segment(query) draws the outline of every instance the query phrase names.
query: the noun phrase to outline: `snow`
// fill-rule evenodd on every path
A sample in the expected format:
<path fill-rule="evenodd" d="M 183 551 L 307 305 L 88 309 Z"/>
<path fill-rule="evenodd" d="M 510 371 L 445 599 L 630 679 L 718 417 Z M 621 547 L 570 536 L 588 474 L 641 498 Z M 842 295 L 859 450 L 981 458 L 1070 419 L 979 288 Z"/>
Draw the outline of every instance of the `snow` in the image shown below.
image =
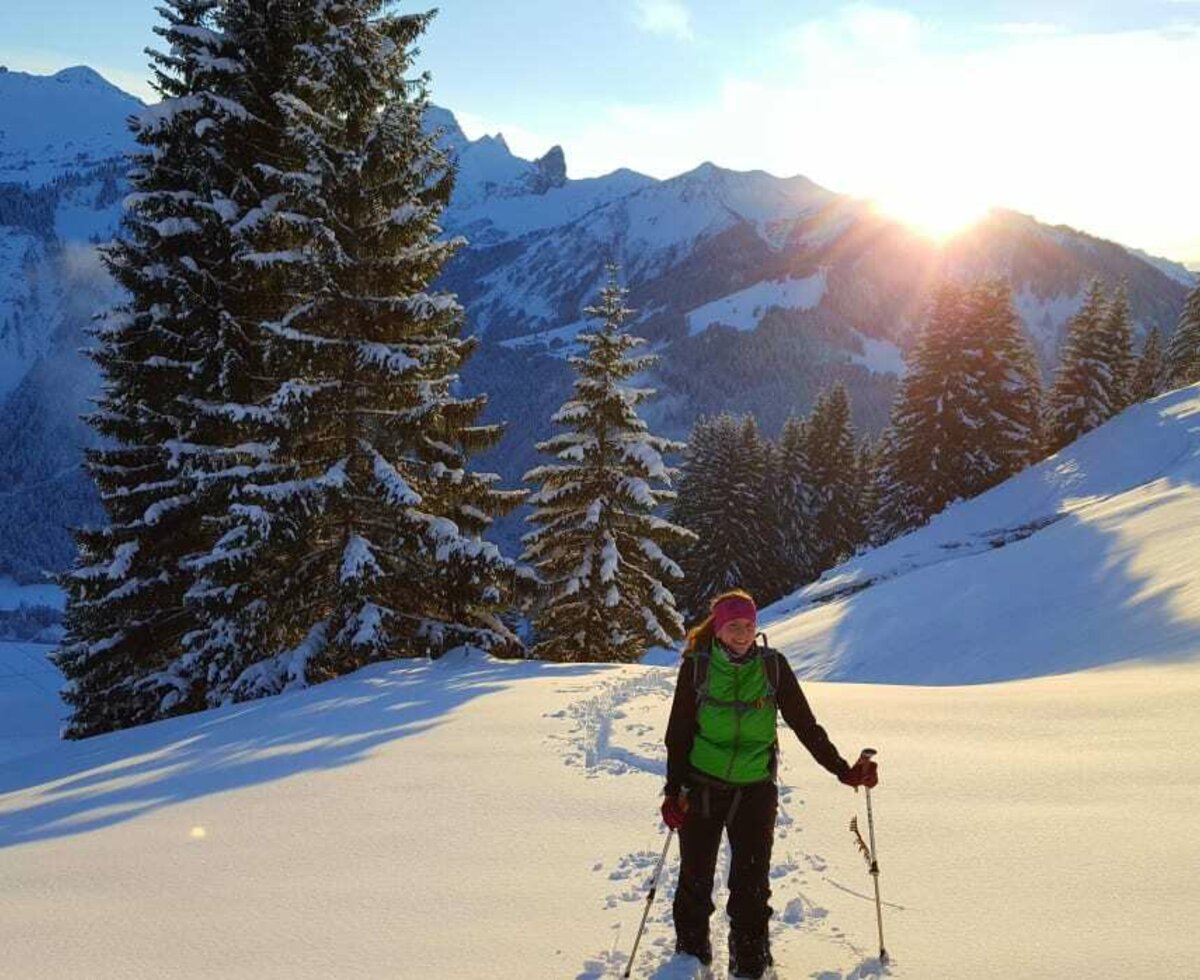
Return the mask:
<path fill-rule="evenodd" d="M 9 70 L 0 71 L 0 181 L 40 186 L 67 172 L 83 170 L 132 150 L 135 143 L 126 126 L 126 118 L 144 108 L 139 100 L 118 89 L 89 68 L 74 66 L 47 77 Z"/>
<path fill-rule="evenodd" d="M 819 581 L 769 608 L 763 615 L 773 642 L 810 676 L 873 682 L 937 684 L 978 683 L 1065 672 L 1137 658 L 1166 662 L 1190 654 L 1200 632 L 1200 582 L 1195 577 L 1194 556 L 1200 552 L 1200 391 L 1199 386 L 1172 392 L 1127 411 L 1053 456 L 978 498 L 951 506 L 925 527 L 828 571 Z M 935 636 L 928 619 L 913 610 L 940 610 Z"/>
<path fill-rule="evenodd" d="M 58 586 L 51 584 L 19 584 L 9 577 L 0 575 L 0 610 L 14 610 L 23 605 L 41 605 L 61 609 L 65 606 L 65 593 Z"/>
<path fill-rule="evenodd" d="M 740 331 L 749 331 L 756 328 L 762 316 L 772 307 L 807 310 L 819 305 L 825 293 L 826 283 L 825 272 L 821 271 L 811 276 L 761 282 L 692 310 L 687 315 L 689 335 L 696 335 L 716 324 L 728 326 Z"/>
<path fill-rule="evenodd" d="M 1125 247 L 1126 251 L 1131 255 L 1153 266 L 1176 282 L 1190 289 L 1195 287 L 1200 280 L 1200 276 L 1182 264 L 1168 259 L 1153 255 L 1141 249 L 1129 247 Z"/>
<path fill-rule="evenodd" d="M 656 815 L 673 668 L 522 664 L 454 653 L 441 661 L 379 664 L 316 688 L 76 743 L 42 744 L 0 773 L 0 847 L 4 847 L 6 912 L 0 924 L 8 968 L 22 976 L 176 977 L 608 977 L 620 974 L 640 918 L 650 875 L 666 837 Z M 883 783 L 873 794 L 886 936 L 897 977 L 990 980 L 1078 974 L 1109 977 L 1188 976 L 1199 951 L 1192 923 L 1199 894 L 1191 854 L 1200 761 L 1187 745 L 1195 734 L 1200 671 L 1191 663 L 1136 667 L 966 689 L 806 684 L 810 703 L 845 755 L 877 742 Z M 863 800 L 816 767 L 789 734 L 781 752 L 781 803 L 773 860 L 773 947 L 787 977 L 847 978 L 874 975 L 875 921 L 870 879 L 846 825 L 854 814 L 865 824 Z M 678 850 L 673 844 L 634 974 L 665 980 Z M 713 934 L 720 963 L 725 936 L 718 911 Z"/>
<path fill-rule="evenodd" d="M 879 374 L 891 374 L 901 378 L 905 374 L 906 364 L 903 351 L 893 343 L 860 334 L 865 353 L 852 355 L 851 360 L 866 367 L 869 371 Z"/>
<path fill-rule="evenodd" d="M 1056 351 L 1059 343 L 1059 334 L 1068 319 L 1081 309 L 1087 290 L 1087 283 L 1083 283 L 1076 291 L 1069 293 L 1058 293 L 1043 297 L 1025 285 L 1014 296 L 1014 307 L 1032 337 L 1047 351 Z"/>
<path fill-rule="evenodd" d="M 56 693 L 62 685 L 62 677 L 46 657 L 52 647 L 38 644 L 0 641 L 0 766 L 19 756 L 53 744 L 58 736 L 60 714 L 65 716 L 66 710 Z"/>

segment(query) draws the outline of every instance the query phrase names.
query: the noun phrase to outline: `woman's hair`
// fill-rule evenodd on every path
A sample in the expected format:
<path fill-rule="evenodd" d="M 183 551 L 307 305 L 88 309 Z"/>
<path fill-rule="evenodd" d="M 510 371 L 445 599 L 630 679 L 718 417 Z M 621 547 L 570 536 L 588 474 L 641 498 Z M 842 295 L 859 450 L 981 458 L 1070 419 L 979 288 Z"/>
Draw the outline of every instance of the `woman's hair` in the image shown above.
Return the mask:
<path fill-rule="evenodd" d="M 753 601 L 749 593 L 741 589 L 733 589 L 715 596 L 709 603 L 709 613 L 707 617 L 687 632 L 683 652 L 685 656 L 699 650 L 711 646 L 715 634 L 714 625 L 714 612 L 717 605 L 724 600 L 732 598 L 741 598 Z"/>

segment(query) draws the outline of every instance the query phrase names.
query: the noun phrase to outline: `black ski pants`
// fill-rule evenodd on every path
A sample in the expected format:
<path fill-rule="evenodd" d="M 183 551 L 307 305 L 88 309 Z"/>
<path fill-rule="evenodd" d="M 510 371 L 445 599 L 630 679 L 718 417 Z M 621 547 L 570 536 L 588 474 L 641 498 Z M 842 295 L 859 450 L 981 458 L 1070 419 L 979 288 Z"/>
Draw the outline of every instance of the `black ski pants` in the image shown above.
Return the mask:
<path fill-rule="evenodd" d="M 696 781 L 690 784 L 688 816 L 679 832 L 681 851 L 681 870 L 672 909 L 677 939 L 685 949 L 700 949 L 709 941 L 709 919 L 715 908 L 712 899 L 716 862 L 723 832 L 727 832 L 731 851 L 727 913 L 730 920 L 730 952 L 744 965 L 769 956 L 767 941 L 769 920 L 771 916 L 769 876 L 771 854 L 778 803 L 777 786 L 772 780 L 742 786 Z"/>

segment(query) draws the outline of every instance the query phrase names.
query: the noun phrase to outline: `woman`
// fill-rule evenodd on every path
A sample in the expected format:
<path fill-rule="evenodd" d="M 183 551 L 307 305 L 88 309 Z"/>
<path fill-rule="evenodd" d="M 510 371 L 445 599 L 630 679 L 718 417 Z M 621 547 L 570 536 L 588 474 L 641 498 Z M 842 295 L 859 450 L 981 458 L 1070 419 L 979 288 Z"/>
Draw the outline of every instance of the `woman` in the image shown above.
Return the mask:
<path fill-rule="evenodd" d="M 677 953 L 693 956 L 708 965 L 712 958 L 708 921 L 714 909 L 711 898 L 716 859 L 724 829 L 732 852 L 728 899 L 730 975 L 758 979 L 772 962 L 768 940 L 770 859 L 777 808 L 777 712 L 819 763 L 849 787 L 877 785 L 876 764 L 863 758 L 852 767 L 841 756 L 815 718 L 786 659 L 765 645 L 756 645 L 757 611 L 751 595 L 736 589 L 712 600 L 710 616 L 689 632 L 666 735 L 668 759 L 662 814 L 667 826 L 680 832 L 681 870 L 673 908 Z"/>

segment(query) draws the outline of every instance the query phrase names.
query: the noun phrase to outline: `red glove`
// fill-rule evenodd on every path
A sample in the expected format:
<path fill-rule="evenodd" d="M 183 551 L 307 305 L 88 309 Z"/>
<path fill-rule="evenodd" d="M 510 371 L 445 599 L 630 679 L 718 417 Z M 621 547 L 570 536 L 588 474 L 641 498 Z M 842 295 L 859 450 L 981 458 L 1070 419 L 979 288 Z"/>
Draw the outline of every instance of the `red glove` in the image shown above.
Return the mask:
<path fill-rule="evenodd" d="M 663 800 L 661 808 L 662 819 L 668 828 L 672 830 L 679 830 L 683 825 L 686 819 L 688 805 L 686 796 L 678 796 L 666 795 Z"/>
<path fill-rule="evenodd" d="M 878 783 L 877 763 L 868 759 L 860 758 L 846 773 L 839 778 L 843 784 L 854 787 L 865 786 L 873 789 Z"/>

